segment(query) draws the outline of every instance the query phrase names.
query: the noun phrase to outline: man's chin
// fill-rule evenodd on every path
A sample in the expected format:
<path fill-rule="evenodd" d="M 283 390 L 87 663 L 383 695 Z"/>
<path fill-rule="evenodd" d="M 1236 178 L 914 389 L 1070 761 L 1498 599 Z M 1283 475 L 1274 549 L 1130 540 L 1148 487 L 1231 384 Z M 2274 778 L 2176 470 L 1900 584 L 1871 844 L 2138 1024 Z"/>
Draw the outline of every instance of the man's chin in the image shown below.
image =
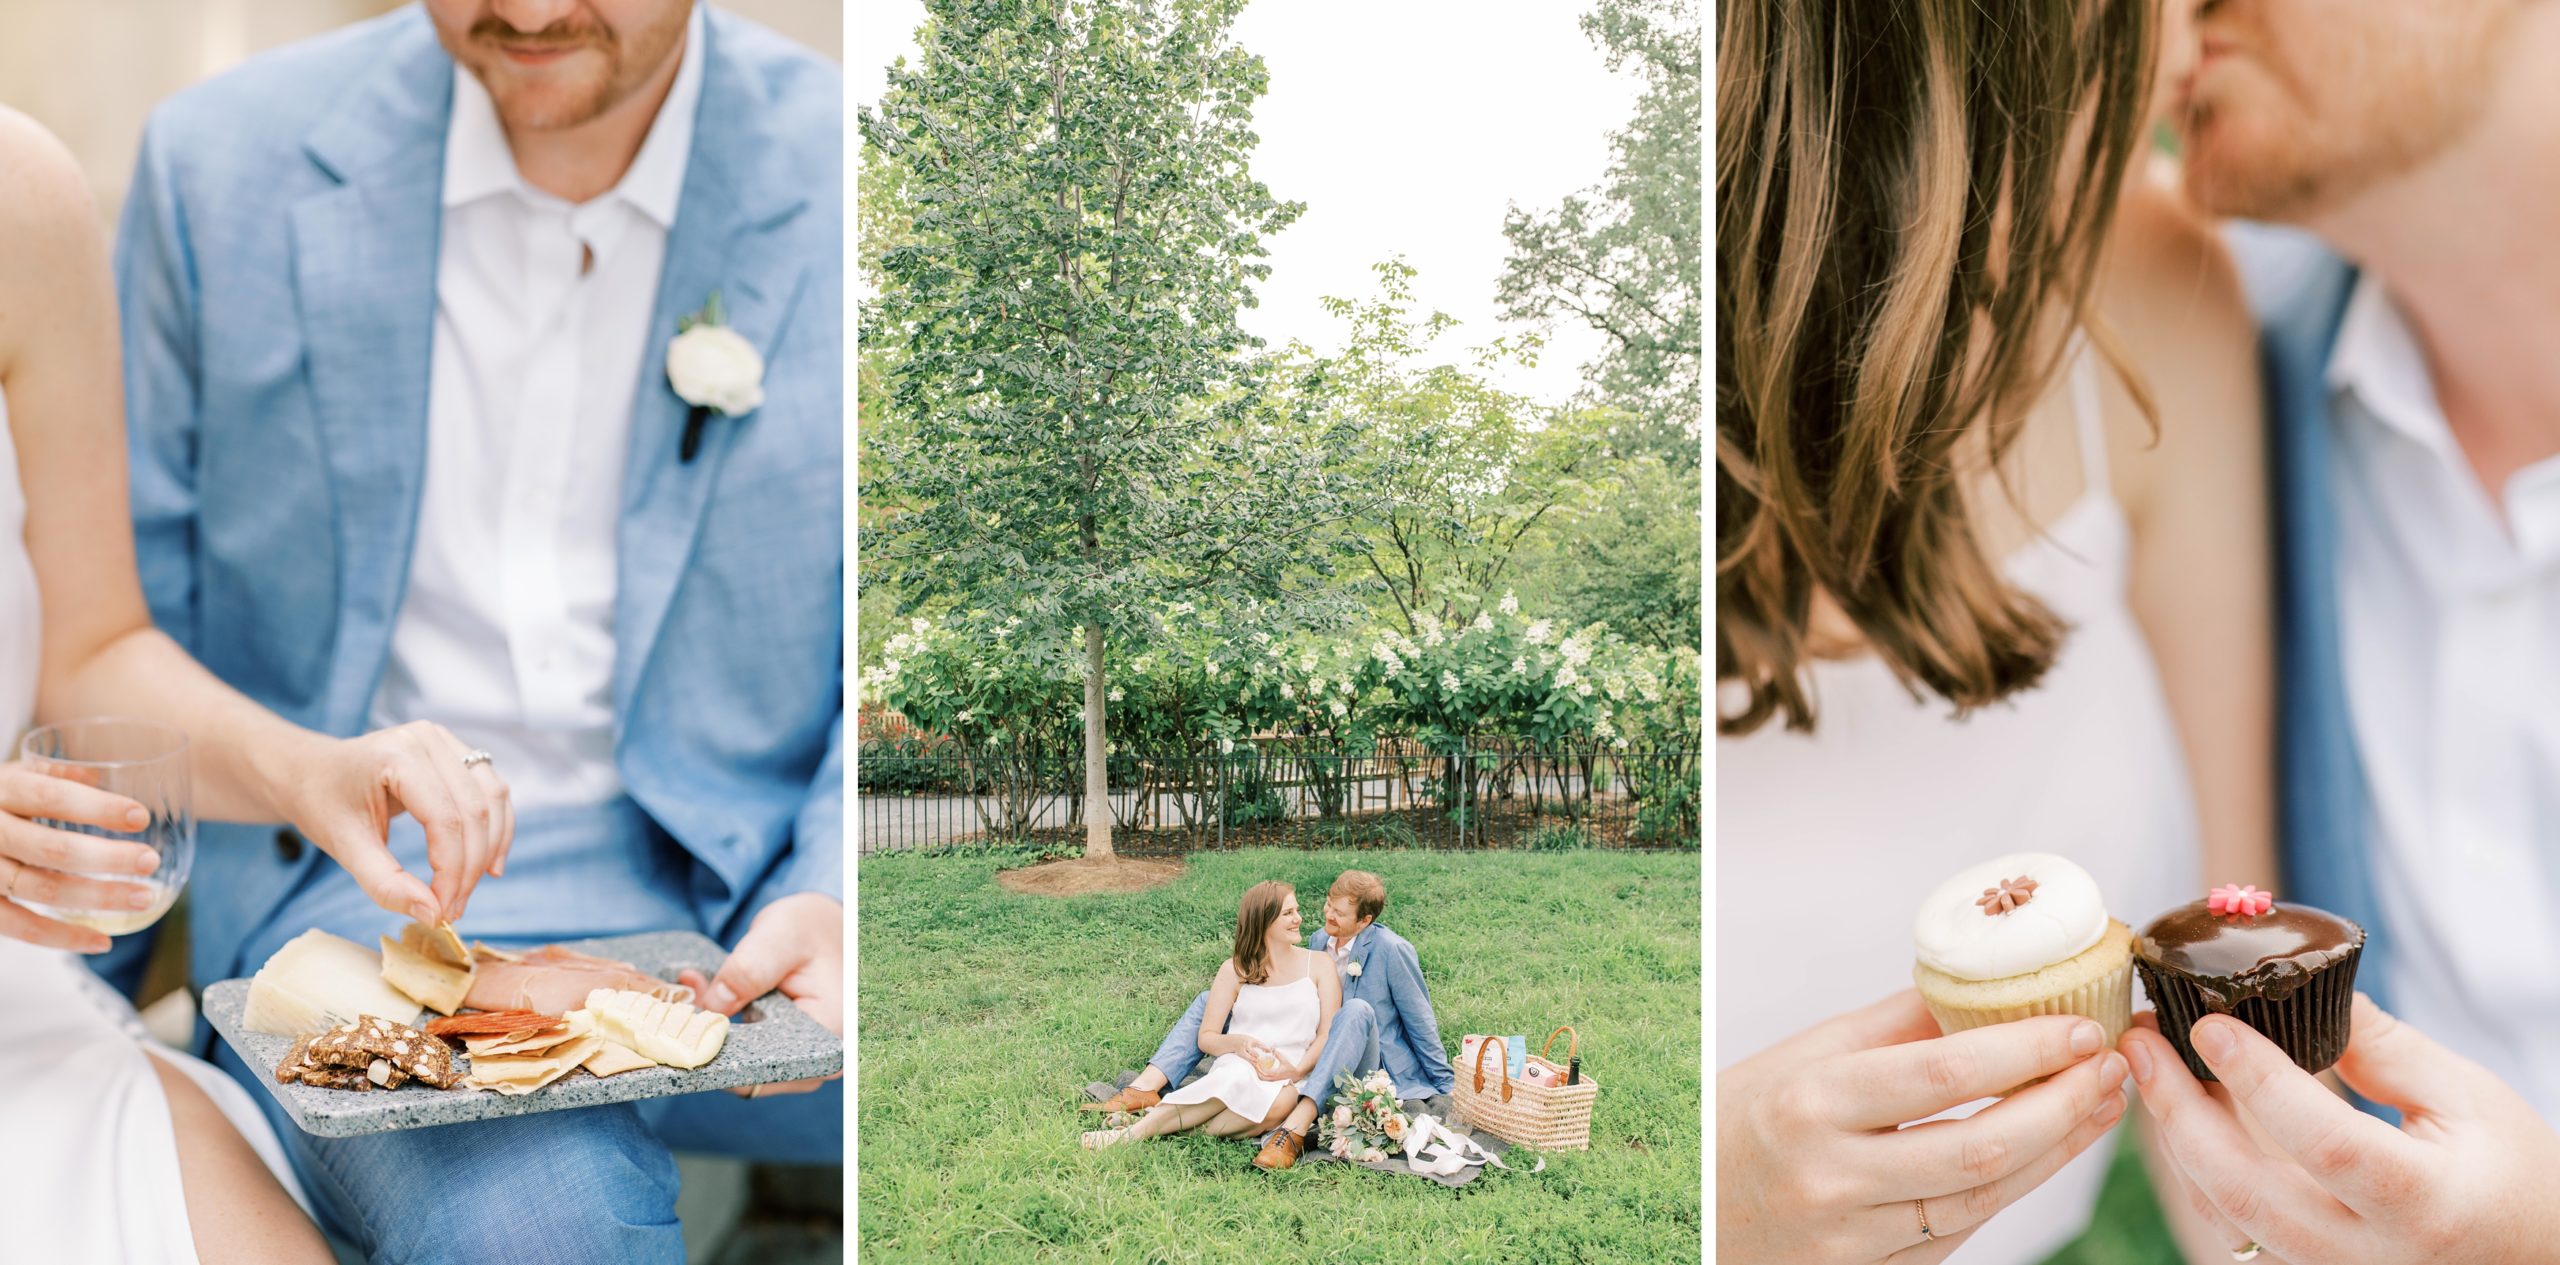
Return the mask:
<path fill-rule="evenodd" d="M 504 66 L 483 72 L 483 83 L 487 85 L 498 115 L 510 130 L 544 131 L 577 126 L 596 118 L 603 110 L 604 85 L 601 74 L 540 71 L 527 72 Z"/>

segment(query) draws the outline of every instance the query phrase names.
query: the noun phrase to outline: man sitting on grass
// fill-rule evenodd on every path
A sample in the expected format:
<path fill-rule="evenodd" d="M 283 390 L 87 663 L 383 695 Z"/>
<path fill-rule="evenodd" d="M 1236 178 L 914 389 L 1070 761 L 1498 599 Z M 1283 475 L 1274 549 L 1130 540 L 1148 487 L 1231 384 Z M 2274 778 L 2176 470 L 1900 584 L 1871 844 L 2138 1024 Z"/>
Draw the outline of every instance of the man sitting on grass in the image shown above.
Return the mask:
<path fill-rule="evenodd" d="M 1454 1092 L 1455 1077 L 1444 1051 L 1416 952 L 1409 942 L 1375 921 L 1387 900 L 1383 883 L 1376 875 L 1357 870 L 1342 873 L 1330 888 L 1323 909 L 1323 926 L 1307 947 L 1327 954 L 1341 978 L 1343 1001 L 1314 1072 L 1300 1085 L 1302 1096 L 1282 1126 L 1270 1134 L 1252 1163 L 1272 1171 L 1291 1167 L 1308 1146 L 1308 1132 L 1341 1073 L 1361 1077 L 1382 1067 L 1393 1078 L 1399 1100 L 1418 1100 Z M 1198 1042 L 1209 996 L 1203 991 L 1194 1001 L 1135 1081 L 1105 1101 L 1084 1106 L 1093 1111 L 1143 1111 L 1157 1104 L 1165 1087 L 1180 1084 L 1202 1057 Z"/>

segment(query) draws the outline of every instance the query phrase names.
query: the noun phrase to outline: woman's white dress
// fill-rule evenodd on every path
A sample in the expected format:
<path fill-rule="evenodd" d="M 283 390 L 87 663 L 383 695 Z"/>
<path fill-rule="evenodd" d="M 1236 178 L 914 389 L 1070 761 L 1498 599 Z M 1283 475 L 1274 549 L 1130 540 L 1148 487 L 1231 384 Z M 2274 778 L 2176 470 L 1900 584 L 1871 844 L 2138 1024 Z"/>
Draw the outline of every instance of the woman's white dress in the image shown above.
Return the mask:
<path fill-rule="evenodd" d="M 2070 377 L 2087 491 L 2044 535 L 2006 561 L 2007 574 L 2070 624 L 2069 640 L 2039 688 L 1958 722 L 1942 700 L 1915 701 L 1873 657 L 1816 665 L 1817 731 L 1807 736 L 1776 725 L 1717 744 L 1717 1065 L 1728 1066 L 1822 1020 L 1912 986 L 1912 920 L 1919 900 L 1955 870 L 2009 851 L 2045 851 L 2067 856 L 2095 876 L 2113 917 L 2136 927 L 2170 906 L 2203 895 L 2198 827 L 2186 765 L 2150 652 L 2128 604 L 2131 531 L 2109 488 L 2093 366 L 2082 354 Z M 2037 1262 L 2086 1228 L 2115 1141 L 2107 1138 L 1989 1223 L 1950 1258 L 1965 1265 Z"/>
<path fill-rule="evenodd" d="M 1292 983 L 1279 985 L 1241 985 L 1226 1030 L 1229 1035 L 1255 1037 L 1271 1047 L 1293 1065 L 1303 1061 L 1314 1040 L 1320 1017 L 1320 995 L 1311 975 Z M 1297 1083 L 1263 1080 L 1249 1059 L 1240 1054 L 1220 1054 L 1203 1076 L 1163 1096 L 1161 1102 L 1173 1104 L 1199 1103 L 1216 1100 L 1228 1110 L 1257 1121 L 1265 1117 L 1284 1094 L 1298 1095 Z"/>
<path fill-rule="evenodd" d="M 154 1056 L 189 1076 L 225 1114 L 299 1202 L 304 1201 L 271 1128 L 242 1088 L 209 1064 L 153 1044 L 131 1006 L 73 955 L 0 936 L 0 1261 L 96 1263 L 100 1265 L 193 1265 L 197 1260 L 184 1200 L 169 1104 L 149 1060 Z M 24 540 L 25 501 L 4 403 L 0 398 L 0 736 L 10 760 L 32 715 L 39 668 L 40 597 Z"/>

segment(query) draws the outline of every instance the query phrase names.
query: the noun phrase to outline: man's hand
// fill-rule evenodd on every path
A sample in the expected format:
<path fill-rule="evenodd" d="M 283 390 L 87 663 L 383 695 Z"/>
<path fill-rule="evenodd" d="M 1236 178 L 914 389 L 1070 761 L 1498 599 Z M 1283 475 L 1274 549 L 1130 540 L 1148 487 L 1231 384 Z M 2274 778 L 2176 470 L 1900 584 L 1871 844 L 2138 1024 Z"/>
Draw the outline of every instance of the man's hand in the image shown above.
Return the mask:
<path fill-rule="evenodd" d="M 381 908 L 427 923 L 458 921 L 483 875 L 502 875 L 515 824 L 510 791 L 503 777 L 486 761 L 464 762 L 471 749 L 438 724 L 415 722 L 341 741 L 313 736 L 305 743 L 277 752 L 267 778 L 280 813 L 347 872 Z M 425 836 L 433 887 L 403 870 L 386 847 L 389 821 L 404 812 L 418 820 Z"/>
<path fill-rule="evenodd" d="M 2145 1102 L 2198 1210 L 2230 1227 L 2233 1247 L 2249 1242 L 2292 1262 L 2354 1261 L 2362 1265 L 2543 1259 L 2560 1236 L 2560 1137 L 2508 1086 L 2357 995 L 2351 1041 L 2336 1070 L 2359 1094 L 2402 1110 L 2405 1124 L 2398 1130 L 2342 1101 L 2255 1031 L 2228 1017 L 2208 1016 L 2193 1030 L 2194 1047 L 2223 1084 L 2213 1092 L 2192 1077 L 2169 1044 L 2152 1029 L 2129 1030 L 2122 1044 Z M 2245 1130 L 2244 1114 L 2278 1151 L 2270 1155 Z"/>
<path fill-rule="evenodd" d="M 729 1016 L 775 988 L 832 1032 L 843 1034 L 843 906 L 832 898 L 814 892 L 782 897 L 761 911 L 714 978 L 707 981 L 697 971 L 682 971 L 678 982 L 694 988 L 699 1006 Z M 814 1091 L 829 1077 L 751 1087 L 736 1092 L 747 1097 Z"/>

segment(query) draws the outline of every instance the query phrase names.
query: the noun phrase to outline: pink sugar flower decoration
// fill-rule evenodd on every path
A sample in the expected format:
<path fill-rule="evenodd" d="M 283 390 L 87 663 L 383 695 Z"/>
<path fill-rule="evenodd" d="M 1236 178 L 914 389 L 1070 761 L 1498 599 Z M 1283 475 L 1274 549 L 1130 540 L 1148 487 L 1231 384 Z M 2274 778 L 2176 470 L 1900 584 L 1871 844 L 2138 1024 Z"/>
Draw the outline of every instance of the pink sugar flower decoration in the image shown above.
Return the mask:
<path fill-rule="evenodd" d="M 2273 903 L 2272 893 L 2260 890 L 2248 885 L 2226 885 L 2212 888 L 2207 901 L 2209 911 L 2218 914 L 2256 916 L 2269 912 Z"/>

